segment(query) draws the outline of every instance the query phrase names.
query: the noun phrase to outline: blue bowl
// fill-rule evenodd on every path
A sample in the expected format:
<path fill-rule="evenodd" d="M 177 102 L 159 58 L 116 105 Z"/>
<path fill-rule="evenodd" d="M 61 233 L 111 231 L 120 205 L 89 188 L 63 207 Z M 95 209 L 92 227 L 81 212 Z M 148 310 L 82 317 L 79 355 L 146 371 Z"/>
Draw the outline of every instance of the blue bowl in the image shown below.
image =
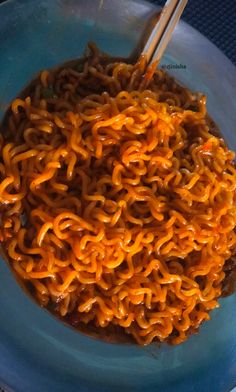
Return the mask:
<path fill-rule="evenodd" d="M 86 336 L 64 325 L 29 299 L 17 284 L 5 262 L 1 259 L 0 268 L 0 376 L 2 384 L 17 392 L 106 392 L 146 392 L 158 391 L 165 392 L 228 392 L 236 382 L 236 299 L 235 295 L 221 301 L 220 309 L 213 311 L 211 321 L 204 324 L 199 333 L 180 346 L 160 346 L 153 344 L 147 347 L 125 344 L 109 344 Z M 32 77 L 41 69 L 81 56 L 87 42 L 93 40 L 104 50 L 114 55 L 128 55 L 137 42 L 144 23 L 150 14 L 155 11 L 155 7 L 147 2 L 132 0 L 49 0 L 10 0 L 0 6 L 0 114 L 1 118 L 10 102 Z M 235 98 L 236 84 L 236 69 L 224 55 L 204 37 L 182 21 L 176 29 L 162 62 L 165 67 L 181 82 L 191 89 L 203 92 L 208 96 L 208 111 L 218 124 L 231 149 L 236 150 L 236 102 Z"/>

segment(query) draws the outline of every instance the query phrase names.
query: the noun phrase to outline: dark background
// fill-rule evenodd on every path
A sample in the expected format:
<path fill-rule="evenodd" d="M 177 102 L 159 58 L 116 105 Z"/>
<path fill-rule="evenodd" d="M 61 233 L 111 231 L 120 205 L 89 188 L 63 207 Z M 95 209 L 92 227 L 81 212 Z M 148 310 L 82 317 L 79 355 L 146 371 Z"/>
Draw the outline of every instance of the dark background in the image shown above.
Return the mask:
<path fill-rule="evenodd" d="M 236 66 L 236 0 L 189 0 L 183 15 L 183 19 L 198 30 L 207 37 L 227 55 Z M 148 0 L 154 3 L 162 6 L 165 2 L 165 0 Z M 0 3 L 2 3 L 7 0 L 0 0 Z"/>

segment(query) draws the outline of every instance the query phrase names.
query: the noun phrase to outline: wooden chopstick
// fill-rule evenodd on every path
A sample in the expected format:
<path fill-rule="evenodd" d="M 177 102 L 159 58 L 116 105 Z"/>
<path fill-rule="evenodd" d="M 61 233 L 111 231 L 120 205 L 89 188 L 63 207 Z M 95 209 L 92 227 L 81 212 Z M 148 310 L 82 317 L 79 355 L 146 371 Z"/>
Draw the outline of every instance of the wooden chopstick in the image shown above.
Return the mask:
<path fill-rule="evenodd" d="M 179 20 L 188 1 L 189 0 L 167 0 L 167 1 L 161 13 L 160 17 L 155 26 L 143 50 L 141 55 L 145 56 L 147 63 L 146 74 L 145 72 L 144 83 L 145 87 L 147 86 L 154 73 L 157 66 L 169 42 L 172 35 L 174 29 Z"/>
<path fill-rule="evenodd" d="M 171 38 L 173 31 L 179 20 L 183 12 L 188 1 L 189 0 L 179 0 L 177 5 L 167 24 L 163 33 L 156 47 L 156 49 L 149 64 L 150 65 L 155 61 L 159 62 Z"/>
<path fill-rule="evenodd" d="M 180 0 L 167 0 L 156 23 L 156 24 L 153 28 L 152 32 L 145 45 L 142 51 L 141 55 L 145 55 L 147 63 L 149 64 L 152 58 L 157 46 L 170 19 L 179 1 Z"/>

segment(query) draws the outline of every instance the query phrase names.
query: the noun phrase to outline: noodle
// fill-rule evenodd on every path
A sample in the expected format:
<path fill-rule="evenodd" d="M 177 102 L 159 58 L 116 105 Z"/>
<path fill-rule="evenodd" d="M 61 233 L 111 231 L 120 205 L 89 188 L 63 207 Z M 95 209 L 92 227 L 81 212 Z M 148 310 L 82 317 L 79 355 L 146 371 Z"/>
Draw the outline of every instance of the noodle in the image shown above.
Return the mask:
<path fill-rule="evenodd" d="M 218 299 L 222 294 L 225 275 L 224 264 L 236 252 L 236 206 L 235 202 L 236 170 L 233 163 L 234 154 L 215 133 L 206 111 L 206 98 L 199 94 L 193 94 L 161 70 L 156 71 L 148 89 L 142 89 L 142 62 L 132 65 L 113 61 L 91 46 L 90 51 L 82 60 L 51 70 L 44 71 L 33 81 L 20 98 L 15 99 L 6 115 L 0 136 L 0 239 L 14 271 L 28 285 L 40 304 L 76 326 L 85 325 L 106 330 L 113 326 L 118 327 L 141 344 L 148 344 L 155 340 L 180 344 L 205 320 L 209 320 L 209 311 L 219 306 Z"/>

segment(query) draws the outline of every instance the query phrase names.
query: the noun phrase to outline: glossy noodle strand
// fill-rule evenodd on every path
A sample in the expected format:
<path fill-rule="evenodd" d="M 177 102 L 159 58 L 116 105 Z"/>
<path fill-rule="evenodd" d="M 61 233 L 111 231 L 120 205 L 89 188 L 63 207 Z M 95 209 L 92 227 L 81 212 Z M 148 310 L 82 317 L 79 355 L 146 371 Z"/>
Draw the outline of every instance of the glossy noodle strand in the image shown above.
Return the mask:
<path fill-rule="evenodd" d="M 205 320 L 209 320 L 209 311 L 217 307 L 225 275 L 224 264 L 236 251 L 236 206 L 235 202 L 236 170 L 233 162 L 234 154 L 217 135 L 206 111 L 206 98 L 199 94 L 193 94 L 161 70 L 157 70 L 147 91 L 142 89 L 142 64 L 129 64 L 114 62 L 91 46 L 90 51 L 81 61 L 52 70 L 43 71 L 31 84 L 20 98 L 14 100 L 4 120 L 0 137 L 0 241 L 14 271 L 30 288 L 38 302 L 74 325 L 92 325 L 97 328 L 119 327 L 141 344 L 148 344 L 155 340 L 180 344 Z"/>

